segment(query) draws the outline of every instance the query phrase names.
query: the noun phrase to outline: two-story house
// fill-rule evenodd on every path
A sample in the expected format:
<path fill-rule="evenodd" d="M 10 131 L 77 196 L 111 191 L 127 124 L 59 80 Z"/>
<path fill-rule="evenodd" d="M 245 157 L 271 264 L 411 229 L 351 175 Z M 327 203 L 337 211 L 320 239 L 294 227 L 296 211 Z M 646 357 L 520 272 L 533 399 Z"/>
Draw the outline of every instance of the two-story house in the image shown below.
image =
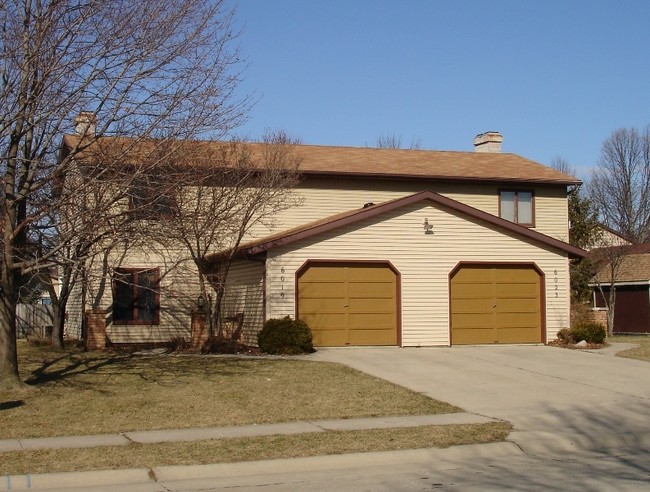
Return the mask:
<path fill-rule="evenodd" d="M 300 159 L 301 183 L 293 190 L 300 198 L 300 205 L 278 213 L 272 230 L 258 229 L 239 246 L 229 272 L 223 308 L 224 317 L 244 313 L 244 341 L 253 342 L 265 319 L 289 315 L 306 321 L 312 330 L 316 346 L 373 345 L 419 346 L 508 343 L 546 343 L 554 339 L 558 330 L 569 325 L 569 259 L 586 253 L 568 244 L 567 188 L 581 184 L 576 178 L 516 155 L 501 152 L 502 135 L 490 131 L 474 138 L 475 152 L 460 152 L 297 145 L 294 150 Z M 166 299 L 159 297 L 159 309 L 140 325 L 120 325 L 118 305 L 108 289 L 102 304 L 119 316 L 111 318 L 106 335 L 113 341 L 163 341 L 181 333 L 189 333 L 189 319 L 166 314 Z M 140 270 L 149 293 L 157 283 L 150 273 L 163 258 L 152 258 L 143 261 L 131 257 L 132 265 L 120 264 L 121 271 L 137 276 Z M 227 255 L 217 250 L 208 259 L 218 265 Z M 137 288 L 140 278 L 130 279 Z"/>

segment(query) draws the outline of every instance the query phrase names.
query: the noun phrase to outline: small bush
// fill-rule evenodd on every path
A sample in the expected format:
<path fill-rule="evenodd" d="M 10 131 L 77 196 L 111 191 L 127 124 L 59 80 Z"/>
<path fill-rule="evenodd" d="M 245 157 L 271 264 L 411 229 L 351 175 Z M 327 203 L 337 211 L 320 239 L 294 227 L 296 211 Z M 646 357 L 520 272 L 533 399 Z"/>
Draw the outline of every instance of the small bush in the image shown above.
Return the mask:
<path fill-rule="evenodd" d="M 602 323 L 585 321 L 576 324 L 571 329 L 571 333 L 575 343 L 585 340 L 586 342 L 594 344 L 601 344 L 605 341 L 607 333 L 605 326 Z"/>
<path fill-rule="evenodd" d="M 312 344 L 312 334 L 307 324 L 299 320 L 292 320 L 289 316 L 279 319 L 270 319 L 264 323 L 263 328 L 258 335 L 258 345 L 263 352 L 270 354 L 293 354 L 310 353 L 315 351 Z"/>
<path fill-rule="evenodd" d="M 568 328 L 564 328 L 560 330 L 559 330 L 557 334 L 557 339 L 562 342 L 565 343 L 574 343 L 572 333 L 570 329 Z"/>
<path fill-rule="evenodd" d="M 176 336 L 171 338 L 169 342 L 169 350 L 172 352 L 180 352 L 187 351 L 190 347 L 189 343 L 184 337 L 180 336 Z"/>
<path fill-rule="evenodd" d="M 590 344 L 603 344 L 606 338 L 606 329 L 604 325 L 600 323 L 588 321 L 577 322 L 572 328 L 564 328 L 558 331 L 557 338 L 560 343 L 565 345 L 578 343 L 583 340 Z"/>

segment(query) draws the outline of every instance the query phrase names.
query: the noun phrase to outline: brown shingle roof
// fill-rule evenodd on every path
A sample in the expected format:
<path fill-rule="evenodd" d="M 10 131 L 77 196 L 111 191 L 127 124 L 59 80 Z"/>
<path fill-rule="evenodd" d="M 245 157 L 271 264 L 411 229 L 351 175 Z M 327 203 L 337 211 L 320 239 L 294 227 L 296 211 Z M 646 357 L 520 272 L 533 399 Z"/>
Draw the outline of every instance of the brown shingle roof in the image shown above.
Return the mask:
<path fill-rule="evenodd" d="M 579 248 L 472 207 L 434 192 L 424 191 L 415 194 L 374 205 L 341 213 L 241 245 L 237 250 L 237 254 L 241 256 L 252 256 L 262 253 L 279 246 L 283 246 L 369 218 L 391 211 L 410 204 L 425 201 L 429 201 L 448 209 L 454 210 L 479 221 L 494 226 L 500 229 L 544 246 L 568 253 L 572 257 L 585 257 L 587 252 Z M 228 252 L 220 252 L 209 256 L 207 261 L 217 261 L 225 256 Z"/>
<path fill-rule="evenodd" d="M 650 243 L 644 243 L 631 246 L 626 246 L 615 248 L 609 248 L 609 250 L 622 250 L 625 255 L 622 260 L 615 277 L 616 282 L 641 282 L 650 281 Z M 596 281 L 604 283 L 610 283 L 611 271 L 606 264 L 600 269 L 596 275 Z M 598 259 L 600 253 L 605 250 L 595 250 L 589 254 Z"/>
<path fill-rule="evenodd" d="M 307 145 L 294 145 L 294 152 L 301 160 L 299 171 L 305 175 L 348 176 L 367 176 L 385 178 L 417 178 L 453 181 L 484 181 L 542 183 L 565 185 L 573 185 L 582 183 L 577 178 L 512 153 L 490 153 L 439 151 Z M 104 149 L 113 145 L 121 148 L 131 147 L 130 153 L 141 154 L 156 146 L 153 140 L 137 140 L 120 137 L 104 137 L 98 139 L 97 145 Z M 194 145 L 206 148 L 216 148 L 224 142 L 184 142 L 183 145 Z M 78 141 L 78 137 L 71 135 L 65 135 L 63 146 L 70 148 Z M 253 153 L 260 152 L 263 144 L 249 144 Z"/>

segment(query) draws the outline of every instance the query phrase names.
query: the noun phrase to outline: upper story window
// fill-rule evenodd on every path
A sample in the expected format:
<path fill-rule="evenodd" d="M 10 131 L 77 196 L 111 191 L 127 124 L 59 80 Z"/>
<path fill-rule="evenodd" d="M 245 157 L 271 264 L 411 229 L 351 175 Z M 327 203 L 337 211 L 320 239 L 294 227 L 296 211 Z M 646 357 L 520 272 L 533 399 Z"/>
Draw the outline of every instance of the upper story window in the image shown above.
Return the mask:
<path fill-rule="evenodd" d="M 159 292 L 160 272 L 158 268 L 148 269 L 116 268 L 113 277 L 113 323 L 118 324 L 159 324 L 160 298 Z"/>
<path fill-rule="evenodd" d="M 136 219 L 149 219 L 153 220 L 168 217 L 172 215 L 175 203 L 173 184 L 167 183 L 161 179 L 157 179 L 150 175 L 145 174 L 130 185 L 130 209 Z"/>
<path fill-rule="evenodd" d="M 520 191 L 502 190 L 499 194 L 499 214 L 501 218 L 505 219 L 524 226 L 534 226 L 534 196 L 532 191 Z"/>

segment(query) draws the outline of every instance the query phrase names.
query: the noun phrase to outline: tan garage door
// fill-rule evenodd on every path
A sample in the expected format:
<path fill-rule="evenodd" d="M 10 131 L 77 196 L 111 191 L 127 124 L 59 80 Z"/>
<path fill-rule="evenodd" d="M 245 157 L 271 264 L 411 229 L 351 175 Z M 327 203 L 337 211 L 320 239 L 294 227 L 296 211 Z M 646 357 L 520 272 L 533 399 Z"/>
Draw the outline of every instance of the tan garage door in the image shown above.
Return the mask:
<path fill-rule="evenodd" d="M 311 264 L 298 277 L 298 317 L 307 323 L 313 332 L 314 346 L 372 345 L 397 345 L 397 275 L 387 264 L 325 263 L 327 264 Z"/>
<path fill-rule="evenodd" d="M 532 266 L 480 265 L 467 265 L 459 268 L 451 279 L 451 332 L 452 344 L 532 343 L 542 342 L 541 283 L 540 275 Z"/>

